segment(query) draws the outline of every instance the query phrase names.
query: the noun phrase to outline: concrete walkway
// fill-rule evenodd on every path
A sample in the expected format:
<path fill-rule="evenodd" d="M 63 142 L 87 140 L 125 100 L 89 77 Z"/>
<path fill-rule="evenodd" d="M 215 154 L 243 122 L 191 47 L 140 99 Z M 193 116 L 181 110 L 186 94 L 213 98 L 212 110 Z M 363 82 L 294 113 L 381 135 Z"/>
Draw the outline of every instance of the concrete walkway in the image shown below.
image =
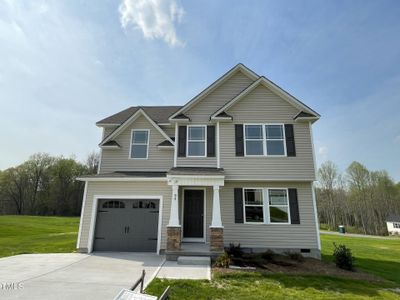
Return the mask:
<path fill-rule="evenodd" d="M 146 271 L 145 284 L 151 281 L 158 272 L 166 257 L 148 253 L 109 253 L 96 253 L 92 255 L 74 253 L 62 254 L 29 254 L 13 256 L 0 259 L 0 299 L 23 299 L 38 300 L 55 299 L 60 300 L 97 299 L 113 299 L 122 288 L 129 288 L 140 276 L 143 269 Z"/>
<path fill-rule="evenodd" d="M 211 280 L 211 269 L 210 265 L 181 265 L 174 261 L 165 261 L 161 268 L 156 276 L 157 278 L 178 279 L 193 279 L 197 280 L 204 279 Z"/>
<path fill-rule="evenodd" d="M 379 236 L 369 235 L 358 234 L 352 233 L 347 233 L 343 234 L 338 232 L 333 231 L 329 231 L 321 230 L 320 232 L 321 234 L 332 235 L 346 236 L 351 237 L 370 238 L 379 239 L 396 240 L 400 240 L 398 237 Z"/>

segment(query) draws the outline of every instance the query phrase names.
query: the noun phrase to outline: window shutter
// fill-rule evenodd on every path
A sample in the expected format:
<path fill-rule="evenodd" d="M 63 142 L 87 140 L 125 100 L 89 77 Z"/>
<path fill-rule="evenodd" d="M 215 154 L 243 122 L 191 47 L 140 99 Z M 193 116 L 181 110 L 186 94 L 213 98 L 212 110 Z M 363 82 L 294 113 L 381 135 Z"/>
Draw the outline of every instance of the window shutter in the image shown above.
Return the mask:
<path fill-rule="evenodd" d="M 243 189 L 241 188 L 234 188 L 234 203 L 235 219 L 235 223 L 242 223 L 244 222 L 243 217 Z"/>
<path fill-rule="evenodd" d="M 285 124 L 285 130 L 286 144 L 286 148 L 287 156 L 296 156 L 295 142 L 294 137 L 294 131 L 293 124 Z"/>
<path fill-rule="evenodd" d="M 179 126 L 178 131 L 178 157 L 186 157 L 186 144 L 187 130 L 187 126 Z"/>
<path fill-rule="evenodd" d="M 244 156 L 244 145 L 243 128 L 243 124 L 235 124 L 235 142 L 236 156 Z"/>
<path fill-rule="evenodd" d="M 288 190 L 289 194 L 289 200 L 290 212 L 291 224 L 300 224 L 300 219 L 299 210 L 297 193 L 297 189 L 292 188 Z"/>
<path fill-rule="evenodd" d="M 214 125 L 210 125 L 208 126 L 207 127 L 207 156 L 210 157 L 215 157 L 215 127 Z"/>

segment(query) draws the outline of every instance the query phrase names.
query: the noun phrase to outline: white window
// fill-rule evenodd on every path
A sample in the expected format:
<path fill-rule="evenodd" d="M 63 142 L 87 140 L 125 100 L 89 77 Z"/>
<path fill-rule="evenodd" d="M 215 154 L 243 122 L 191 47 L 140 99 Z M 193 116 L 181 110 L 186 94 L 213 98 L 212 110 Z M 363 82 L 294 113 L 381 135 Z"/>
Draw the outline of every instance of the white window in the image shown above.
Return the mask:
<path fill-rule="evenodd" d="M 284 124 L 244 124 L 244 131 L 245 156 L 286 156 L 286 146 L 284 128 Z"/>
<path fill-rule="evenodd" d="M 245 143 L 245 152 L 246 156 L 255 155 L 257 156 L 264 155 L 264 141 L 263 126 L 261 125 L 245 125 L 244 127 L 245 135 L 244 133 Z"/>
<path fill-rule="evenodd" d="M 244 215 L 246 223 L 264 223 L 264 208 L 263 193 L 263 189 L 253 189 L 247 188 L 249 189 L 244 189 Z"/>
<path fill-rule="evenodd" d="M 396 222 L 393 223 L 393 228 L 400 229 L 400 223 Z"/>
<path fill-rule="evenodd" d="M 149 143 L 149 130 L 132 130 L 131 143 L 130 154 L 130 158 L 137 159 L 147 159 L 148 157 Z"/>
<path fill-rule="evenodd" d="M 286 189 L 268 189 L 268 197 L 269 211 L 269 215 L 270 223 L 289 223 L 289 207 L 287 191 Z"/>
<path fill-rule="evenodd" d="M 266 139 L 266 145 L 267 155 L 285 155 L 285 144 L 284 129 L 283 125 L 279 124 L 277 125 L 273 124 L 275 125 L 265 125 Z"/>
<path fill-rule="evenodd" d="M 284 188 L 243 188 L 243 205 L 244 221 L 245 223 L 276 224 L 290 224 L 290 211 L 288 197 L 288 189 Z"/>
<path fill-rule="evenodd" d="M 188 129 L 187 134 L 187 156 L 190 157 L 205 157 L 206 155 L 206 126 L 188 126 L 187 129 Z"/>

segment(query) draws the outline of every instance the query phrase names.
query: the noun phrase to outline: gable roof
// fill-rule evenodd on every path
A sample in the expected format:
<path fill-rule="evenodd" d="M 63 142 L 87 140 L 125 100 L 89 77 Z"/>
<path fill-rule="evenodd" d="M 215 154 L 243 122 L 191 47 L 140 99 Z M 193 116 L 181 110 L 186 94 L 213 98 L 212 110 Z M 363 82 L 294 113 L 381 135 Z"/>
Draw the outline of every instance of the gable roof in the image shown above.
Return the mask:
<path fill-rule="evenodd" d="M 134 106 L 128 108 L 108 117 L 101 120 L 96 123 L 97 126 L 108 125 L 120 125 L 122 124 L 141 108 L 145 111 L 148 116 L 156 123 L 169 123 L 168 117 L 183 106 Z"/>
<path fill-rule="evenodd" d="M 386 217 L 386 222 L 400 222 L 400 214 L 390 213 L 392 214 L 389 214 L 387 218 Z"/>
<path fill-rule="evenodd" d="M 156 124 L 148 115 L 144 110 L 143 108 L 140 108 L 122 124 L 118 127 L 106 137 L 103 140 L 99 145 L 99 146 L 103 146 L 108 142 L 118 135 L 124 130 L 132 123 L 141 115 L 142 115 L 150 122 L 152 126 L 156 129 L 172 144 L 174 144 L 174 141 Z"/>
<path fill-rule="evenodd" d="M 210 116 L 211 119 L 215 118 L 226 110 L 227 110 L 256 88 L 260 85 L 264 86 L 288 102 L 288 103 L 302 111 L 311 115 L 319 119 L 320 115 L 302 102 L 284 90 L 274 83 L 263 76 L 260 77 L 260 78 L 251 84 L 238 95 L 229 101 L 223 106 Z"/>
<path fill-rule="evenodd" d="M 226 73 L 219 78 L 209 86 L 196 96 L 193 98 L 178 110 L 169 117 L 169 120 L 175 119 L 178 115 L 182 114 L 201 100 L 213 91 L 238 72 L 242 72 L 242 73 L 250 78 L 250 79 L 255 80 L 261 77 L 245 66 L 241 62 L 234 67 Z"/>

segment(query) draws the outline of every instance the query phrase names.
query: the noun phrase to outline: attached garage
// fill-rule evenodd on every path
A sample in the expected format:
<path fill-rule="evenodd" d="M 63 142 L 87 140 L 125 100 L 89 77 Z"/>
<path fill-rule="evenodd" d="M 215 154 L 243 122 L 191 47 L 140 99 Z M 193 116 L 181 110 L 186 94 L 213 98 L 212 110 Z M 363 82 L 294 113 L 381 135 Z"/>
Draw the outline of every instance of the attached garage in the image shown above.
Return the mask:
<path fill-rule="evenodd" d="M 116 198 L 112 199 L 104 199 L 98 198 L 97 213 L 93 244 L 93 251 L 110 251 L 133 252 L 156 252 L 158 239 L 159 213 L 160 199 L 120 199 Z"/>

